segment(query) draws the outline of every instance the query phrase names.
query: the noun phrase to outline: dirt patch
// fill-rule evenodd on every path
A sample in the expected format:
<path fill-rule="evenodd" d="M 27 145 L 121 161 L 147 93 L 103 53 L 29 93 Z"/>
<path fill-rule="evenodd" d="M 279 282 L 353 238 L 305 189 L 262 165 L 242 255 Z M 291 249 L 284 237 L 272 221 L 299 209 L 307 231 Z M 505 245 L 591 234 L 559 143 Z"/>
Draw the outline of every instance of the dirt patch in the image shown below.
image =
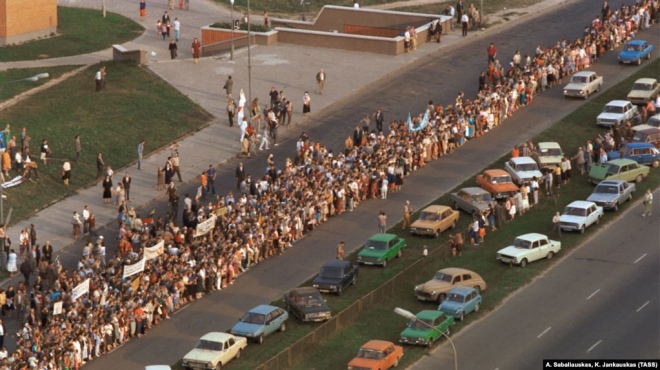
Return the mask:
<path fill-rule="evenodd" d="M 38 54 L 37 57 L 41 59 L 51 58 L 50 57 L 50 55 L 48 54 Z"/>

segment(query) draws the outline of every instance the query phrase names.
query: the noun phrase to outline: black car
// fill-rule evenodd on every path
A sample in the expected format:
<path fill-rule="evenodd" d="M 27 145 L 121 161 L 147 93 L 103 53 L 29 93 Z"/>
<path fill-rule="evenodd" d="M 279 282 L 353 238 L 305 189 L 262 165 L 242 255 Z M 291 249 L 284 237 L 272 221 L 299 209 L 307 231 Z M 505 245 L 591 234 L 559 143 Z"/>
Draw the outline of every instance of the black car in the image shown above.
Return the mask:
<path fill-rule="evenodd" d="M 332 292 L 341 295 L 345 288 L 356 283 L 358 271 L 358 266 L 352 264 L 348 261 L 333 260 L 326 263 L 321 269 L 318 277 L 313 282 L 313 286 L 322 292 Z"/>
<path fill-rule="evenodd" d="M 284 295 L 284 300 L 285 308 L 293 315 L 303 322 L 315 321 L 314 322 L 327 320 L 331 318 L 331 313 L 330 309 L 326 304 L 320 292 L 315 287 L 300 287 L 293 289 Z"/>

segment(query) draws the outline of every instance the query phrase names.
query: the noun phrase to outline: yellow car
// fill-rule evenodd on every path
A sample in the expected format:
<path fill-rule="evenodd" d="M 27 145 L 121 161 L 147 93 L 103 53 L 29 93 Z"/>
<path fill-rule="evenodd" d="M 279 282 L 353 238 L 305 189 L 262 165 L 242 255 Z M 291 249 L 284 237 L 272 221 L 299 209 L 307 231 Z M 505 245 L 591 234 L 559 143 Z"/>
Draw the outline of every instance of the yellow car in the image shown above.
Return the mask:
<path fill-rule="evenodd" d="M 451 207 L 440 205 L 431 205 L 433 206 L 426 207 L 420 214 L 419 218 L 411 224 L 410 231 L 412 235 L 420 235 L 433 236 L 438 238 L 442 232 L 450 228 L 455 228 L 459 217 L 459 212 L 450 208 Z"/>

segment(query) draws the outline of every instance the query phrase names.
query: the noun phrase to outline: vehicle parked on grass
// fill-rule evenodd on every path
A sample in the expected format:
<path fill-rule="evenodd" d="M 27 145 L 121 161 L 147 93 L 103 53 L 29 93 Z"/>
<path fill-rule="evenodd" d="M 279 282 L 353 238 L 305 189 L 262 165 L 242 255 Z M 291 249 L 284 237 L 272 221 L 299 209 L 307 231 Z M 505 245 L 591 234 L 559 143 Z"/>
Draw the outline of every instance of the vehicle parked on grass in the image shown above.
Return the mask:
<path fill-rule="evenodd" d="M 513 196 L 519 192 L 519 188 L 514 184 L 510 175 L 506 171 L 499 169 L 490 169 L 485 171 L 481 174 L 476 176 L 477 183 L 485 190 L 490 193 L 493 198 L 497 199 L 501 199 Z"/>
<path fill-rule="evenodd" d="M 604 210 L 611 210 L 618 211 L 618 207 L 625 202 L 633 199 L 633 195 L 636 190 L 636 184 L 620 180 L 604 180 L 597 185 L 591 195 L 586 200 L 596 203 L 599 206 L 603 207 Z"/>
<path fill-rule="evenodd" d="M 403 355 L 403 347 L 396 345 L 392 342 L 379 340 L 372 340 L 362 345 L 356 357 L 351 360 L 348 365 L 348 370 L 385 370 L 398 366 L 399 361 Z"/>
<path fill-rule="evenodd" d="M 146 367 L 145 365 L 145 370 L 172 370 L 172 368 L 168 365 L 147 365 Z"/>
<path fill-rule="evenodd" d="M 618 54 L 618 60 L 620 64 L 628 64 L 626 63 L 641 65 L 642 59 L 650 59 L 653 51 L 653 46 L 644 40 L 631 40 L 624 46 L 622 51 Z"/>
<path fill-rule="evenodd" d="M 618 179 L 631 182 L 634 181 L 639 183 L 649 174 L 650 168 L 647 166 L 638 164 L 635 160 L 625 159 L 619 159 L 611 160 L 603 164 L 597 163 L 593 163 L 590 169 L 589 176 L 591 183 L 598 184 L 601 180 L 612 179 Z"/>
<path fill-rule="evenodd" d="M 639 143 L 633 142 L 631 143 L 627 143 L 619 149 L 621 150 L 608 152 L 608 158 L 613 159 L 625 158 L 633 160 L 640 164 L 650 165 L 651 167 L 656 168 L 660 166 L 660 152 L 653 144 L 644 142 Z"/>
<path fill-rule="evenodd" d="M 382 267 L 386 267 L 388 262 L 395 257 L 402 257 L 403 249 L 406 245 L 406 241 L 394 234 L 380 233 L 371 237 L 366 243 L 362 250 L 358 254 L 358 263 L 368 265 L 381 265 Z"/>
<path fill-rule="evenodd" d="M 450 194 L 451 201 L 455 210 L 461 209 L 469 214 L 474 215 L 479 213 L 484 214 L 488 213 L 489 208 L 489 204 L 493 204 L 494 200 L 489 192 L 479 187 L 468 187 L 460 189 L 458 192 Z"/>
<path fill-rule="evenodd" d="M 435 238 L 439 238 L 440 233 L 450 228 L 455 228 L 459 218 L 459 212 L 451 209 L 452 208 L 442 205 L 431 205 L 422 210 L 418 219 L 413 222 L 410 227 L 411 234 L 416 235 L 434 236 Z"/>
<path fill-rule="evenodd" d="M 410 320 L 407 328 L 400 333 L 400 343 L 418 345 L 424 345 L 430 347 L 444 334 L 448 336 L 451 332 L 450 326 L 454 324 L 454 318 L 436 310 L 423 310 L 416 314 L 416 320 Z"/>
<path fill-rule="evenodd" d="M 632 128 L 634 132 L 632 141 L 635 142 L 649 143 L 653 145 L 657 148 L 660 148 L 660 127 L 655 127 L 647 125 L 638 126 Z M 647 126 L 643 128 L 642 126 Z"/>
<path fill-rule="evenodd" d="M 594 224 L 598 224 L 603 214 L 603 207 L 596 205 L 596 203 L 589 201 L 575 201 L 566 206 L 563 213 L 560 217 L 560 229 L 567 231 L 579 231 L 580 233 L 584 233 L 586 228 Z"/>
<path fill-rule="evenodd" d="M 628 94 L 626 98 L 634 104 L 640 105 L 645 104 L 650 101 L 655 99 L 660 92 L 660 83 L 654 78 L 643 78 L 636 80 L 630 92 Z"/>
<path fill-rule="evenodd" d="M 511 158 L 505 165 L 505 170 L 511 175 L 513 182 L 519 186 L 528 183 L 530 183 L 535 176 L 539 181 L 544 177 L 540 170 L 536 161 L 530 157 L 517 157 L 515 158 Z"/>
<path fill-rule="evenodd" d="M 446 299 L 439 305 L 438 310 L 444 312 L 446 315 L 451 316 L 460 321 L 464 321 L 464 316 L 472 312 L 477 312 L 480 308 L 482 297 L 476 289 L 469 287 L 456 287 L 449 292 Z"/>
<path fill-rule="evenodd" d="M 186 354 L 183 358 L 182 367 L 186 369 L 219 369 L 230 361 L 235 358 L 239 358 L 243 349 L 247 346 L 247 339 L 243 337 L 235 336 L 231 334 L 219 332 L 210 332 L 201 337 L 195 348 Z"/>
<path fill-rule="evenodd" d="M 287 293 L 284 294 L 284 305 L 286 310 L 301 321 L 304 322 L 315 322 L 324 321 L 330 319 L 332 315 L 330 309 L 327 305 L 320 292 L 315 287 L 299 287 L 291 290 Z"/>
<path fill-rule="evenodd" d="M 504 263 L 511 264 L 515 264 L 524 267 L 529 263 L 543 258 L 550 259 L 561 250 L 561 242 L 557 241 L 551 240 L 545 235 L 537 233 L 529 233 L 516 237 L 512 245 L 498 251 L 496 259 Z"/>
<path fill-rule="evenodd" d="M 471 287 L 480 292 L 486 290 L 487 284 L 480 275 L 472 271 L 466 269 L 454 267 L 449 267 L 437 271 L 432 279 L 422 284 L 418 285 L 414 288 L 415 295 L 419 301 L 431 301 L 441 303 L 445 300 L 448 292 L 453 288 L 457 286 L 464 286 Z"/>
<path fill-rule="evenodd" d="M 332 260 L 327 262 L 321 267 L 319 275 L 313 281 L 313 286 L 321 292 L 336 293 L 337 295 L 341 295 L 344 289 L 351 285 L 356 284 L 358 275 L 358 265 L 354 265 L 349 261 Z"/>
<path fill-rule="evenodd" d="M 592 94 L 599 91 L 603 83 L 603 77 L 598 75 L 592 71 L 581 71 L 572 75 L 569 83 L 564 88 L 563 93 L 566 99 L 570 97 L 577 97 L 587 99 Z"/>
<path fill-rule="evenodd" d="M 634 114 L 638 111 L 637 107 L 629 101 L 621 100 L 613 100 L 606 104 L 601 113 L 597 116 L 596 123 L 597 125 L 607 127 L 618 127 L 625 123 L 625 121 L 632 119 Z"/>
<path fill-rule="evenodd" d="M 560 146 L 558 142 L 541 142 L 537 144 L 537 149 L 532 155 L 533 159 L 538 163 L 541 169 L 548 169 L 553 170 L 557 167 L 561 165 L 562 159 L 564 155 L 563 151 Z"/>
<path fill-rule="evenodd" d="M 262 345 L 265 337 L 277 331 L 282 332 L 286 330 L 286 321 L 289 317 L 288 313 L 283 309 L 275 306 L 265 305 L 259 305 L 249 311 L 240 319 L 238 323 L 234 325 L 230 331 L 233 334 L 243 336 Z"/>

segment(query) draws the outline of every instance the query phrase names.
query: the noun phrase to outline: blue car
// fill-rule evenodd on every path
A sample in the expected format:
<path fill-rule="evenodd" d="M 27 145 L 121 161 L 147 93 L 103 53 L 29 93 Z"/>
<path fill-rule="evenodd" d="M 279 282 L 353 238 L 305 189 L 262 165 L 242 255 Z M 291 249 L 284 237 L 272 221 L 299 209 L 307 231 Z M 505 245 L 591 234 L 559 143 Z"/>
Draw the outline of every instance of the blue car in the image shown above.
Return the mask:
<path fill-rule="evenodd" d="M 463 320 L 465 315 L 479 310 L 482 298 L 478 291 L 472 287 L 458 286 L 448 292 L 446 299 L 445 299 L 441 305 L 437 308 L 448 316 L 451 316 L 461 321 Z"/>
<path fill-rule="evenodd" d="M 249 311 L 240 319 L 238 323 L 234 325 L 230 331 L 231 334 L 243 336 L 260 344 L 263 343 L 264 337 L 269 335 L 276 331 L 282 332 L 286 330 L 286 321 L 290 315 L 283 309 L 278 307 L 267 305 L 259 305 Z"/>
<path fill-rule="evenodd" d="M 632 40 L 626 44 L 621 52 L 619 53 L 618 58 L 620 64 L 629 63 L 635 63 L 638 65 L 640 65 L 643 58 L 650 59 L 653 48 L 654 46 L 643 40 Z"/>
<path fill-rule="evenodd" d="M 649 165 L 655 168 L 660 167 L 660 152 L 653 144 L 645 142 L 636 142 L 634 143 L 627 143 L 617 151 L 608 151 L 608 156 L 610 160 L 622 158 L 631 159 L 640 164 Z"/>

